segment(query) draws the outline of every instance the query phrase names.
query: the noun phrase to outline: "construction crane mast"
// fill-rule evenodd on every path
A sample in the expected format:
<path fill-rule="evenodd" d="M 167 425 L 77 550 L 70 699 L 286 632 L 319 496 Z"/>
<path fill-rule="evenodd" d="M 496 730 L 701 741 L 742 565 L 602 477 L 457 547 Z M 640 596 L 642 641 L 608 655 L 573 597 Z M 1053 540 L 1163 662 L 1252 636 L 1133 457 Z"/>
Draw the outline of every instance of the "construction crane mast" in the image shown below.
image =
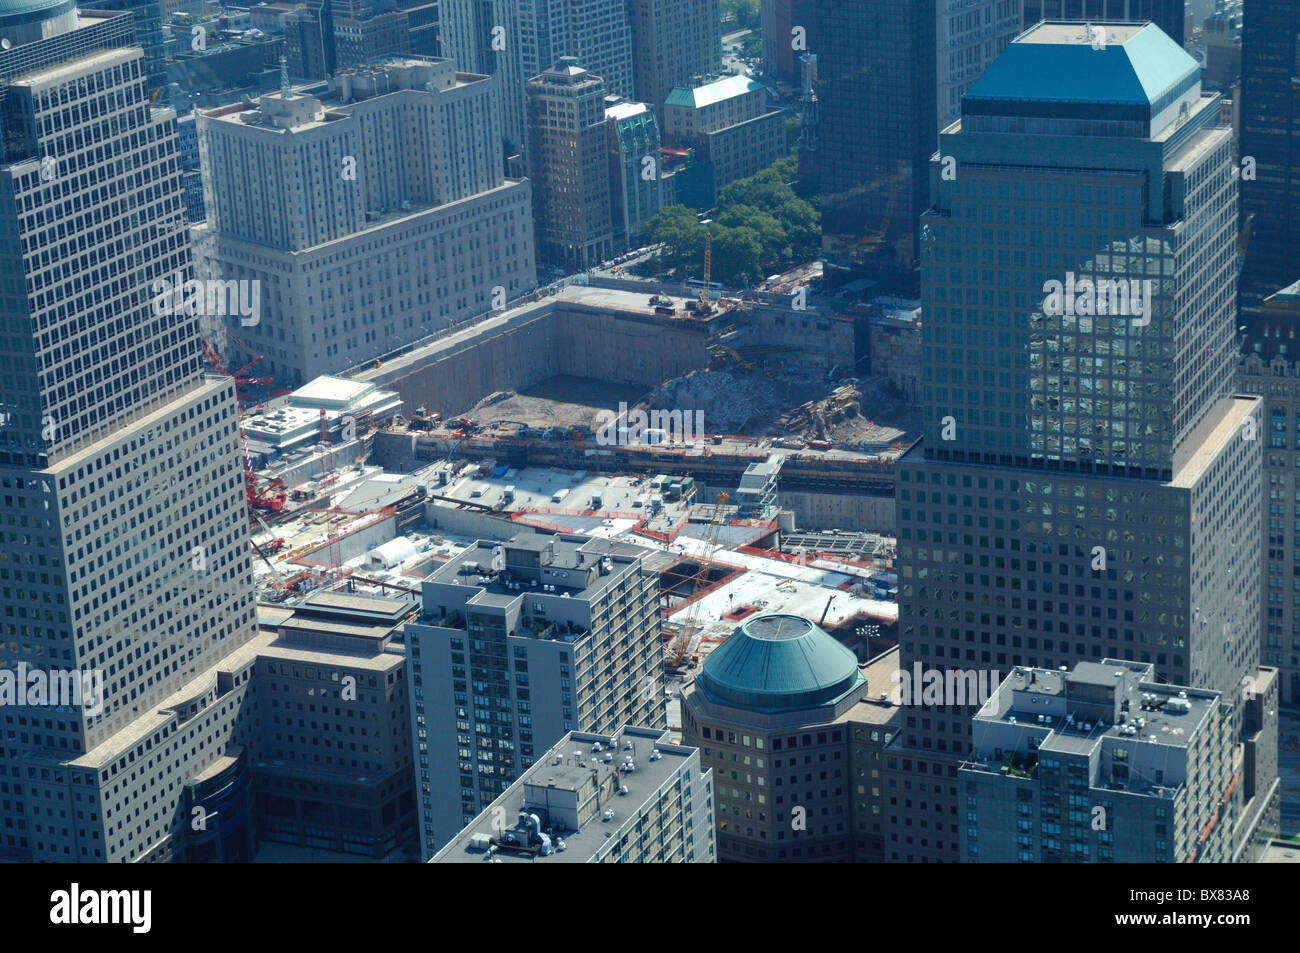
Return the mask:
<path fill-rule="evenodd" d="M 709 525 L 699 557 L 697 570 L 692 580 L 691 593 L 695 598 L 679 631 L 669 647 L 664 662 L 665 670 L 670 673 L 676 672 L 685 667 L 693 666 L 698 663 L 698 655 L 690 655 L 690 646 L 696 630 L 698 615 L 703 600 L 698 595 L 708 580 L 708 561 L 716 550 L 726 504 L 730 495 L 724 492 L 719 494 L 710 517 Z"/>
<path fill-rule="evenodd" d="M 704 251 L 703 278 L 702 286 L 699 293 L 698 302 L 694 309 L 696 315 L 708 315 L 712 313 L 713 307 L 711 301 L 710 283 L 711 279 L 711 233 L 706 227 L 706 233 Z"/>

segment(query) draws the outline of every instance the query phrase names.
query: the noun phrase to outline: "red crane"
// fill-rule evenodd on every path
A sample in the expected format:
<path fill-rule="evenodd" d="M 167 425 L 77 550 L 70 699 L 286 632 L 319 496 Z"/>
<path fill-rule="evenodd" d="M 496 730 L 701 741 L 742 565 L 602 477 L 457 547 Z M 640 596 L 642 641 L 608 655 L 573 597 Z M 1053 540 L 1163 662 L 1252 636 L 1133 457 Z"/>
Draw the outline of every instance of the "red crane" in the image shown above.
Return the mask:
<path fill-rule="evenodd" d="M 264 386 L 269 387 L 271 396 L 278 396 L 290 393 L 291 391 L 271 388 L 275 381 L 274 377 L 254 377 L 246 376 L 248 371 L 264 359 L 264 355 L 258 354 L 237 338 L 230 334 L 231 339 L 251 355 L 253 359 L 233 373 L 226 367 L 217 350 L 205 334 L 202 338 L 202 350 L 212 369 L 220 375 L 234 377 L 240 409 L 256 402 L 244 389 L 253 386 Z"/>
<path fill-rule="evenodd" d="M 239 427 L 244 457 L 246 496 L 250 510 L 260 509 L 278 513 L 283 511 L 287 498 L 282 488 L 282 480 L 271 481 L 266 490 L 260 490 L 249 450 L 248 439 L 241 420 Z M 232 375 L 226 368 L 217 351 L 205 334 L 202 338 L 202 350 L 212 368 L 220 375 L 234 377 L 241 415 L 246 402 L 239 390 L 240 383 L 270 383 L 272 379 L 241 378 L 241 374 L 254 364 L 261 360 L 260 356 L 242 369 L 239 374 Z"/>

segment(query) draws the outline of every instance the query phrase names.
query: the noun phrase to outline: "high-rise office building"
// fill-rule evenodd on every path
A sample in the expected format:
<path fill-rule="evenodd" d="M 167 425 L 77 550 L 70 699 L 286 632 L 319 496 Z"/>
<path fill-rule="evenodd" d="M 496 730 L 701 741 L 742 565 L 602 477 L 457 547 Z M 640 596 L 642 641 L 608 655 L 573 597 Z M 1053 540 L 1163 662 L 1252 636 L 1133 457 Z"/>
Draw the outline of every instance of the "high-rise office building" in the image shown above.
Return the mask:
<path fill-rule="evenodd" d="M 440 0 L 441 35 L 445 45 L 443 55 L 454 57 L 463 70 L 493 75 L 498 81 L 507 158 L 517 154 L 527 163 L 529 140 L 526 83 L 567 56 L 576 57 L 582 66 L 604 80 L 608 92 L 626 98 L 633 98 L 632 36 L 626 0 Z M 538 171 L 528 165 L 529 175 Z"/>
<path fill-rule="evenodd" d="M 435 57 L 440 57 L 445 55 L 438 40 L 438 11 L 439 5 L 438 0 L 398 0 L 398 6 L 407 16 L 409 32 L 410 52 L 415 55 Z"/>
<path fill-rule="evenodd" d="M 1264 395 L 1265 407 L 1261 438 L 1266 441 L 1264 459 L 1268 498 L 1265 559 L 1265 580 L 1261 587 L 1264 621 L 1262 663 L 1280 669 L 1280 696 L 1284 705 L 1300 704 L 1300 479 L 1300 347 L 1300 280 L 1264 299 L 1251 315 L 1237 374 L 1238 391 Z M 1294 269 L 1300 275 L 1300 262 Z"/>
<path fill-rule="evenodd" d="M 556 65 L 529 81 L 527 89 L 533 177 L 538 258 L 544 263 L 582 272 L 612 256 L 614 239 L 610 190 L 610 172 L 605 107 L 606 87 L 602 78 L 580 67 L 576 57 L 563 57 Z"/>
<path fill-rule="evenodd" d="M 1197 63 L 1155 26 L 1104 24 L 1104 45 L 1081 24 L 1042 24 L 1015 40 L 967 92 L 960 126 L 943 135 L 931 165 L 932 207 L 922 216 L 924 441 L 898 467 L 901 666 L 1004 671 L 1014 664 L 1049 667 L 1105 657 L 1153 664 L 1158 678 L 1238 698 L 1259 659 L 1262 423 L 1259 398 L 1233 395 L 1236 177 L 1231 132 L 1221 121 L 1221 96 L 1202 92 Z M 941 703 L 907 715 L 903 744 L 937 784 L 936 814 L 889 846 L 898 859 L 957 859 L 958 832 L 947 811 L 957 807 L 956 765 L 966 753 L 970 714 Z"/>
<path fill-rule="evenodd" d="M 10 43 L 0 54 L 0 103 L 6 131 L 0 168 L 1 255 L 18 277 L 0 288 L 0 396 L 6 423 L 0 431 L 0 477 L 7 511 L 23 528 L 0 539 L 0 570 L 5 606 L 3 667 L 73 676 L 90 689 L 51 705 L 3 706 L 0 781 L 8 803 L 0 853 L 32 861 L 137 861 L 169 858 L 191 821 L 179 811 L 187 779 L 199 776 L 224 754 L 252 662 L 239 649 L 256 631 L 233 383 L 203 376 L 198 317 L 159 305 L 157 283 L 193 274 L 185 221 L 175 112 L 149 106 L 143 53 L 133 43 L 128 16 L 78 9 L 71 0 L 51 0 L 0 9 L 0 31 Z"/>
<path fill-rule="evenodd" d="M 627 0 L 630 13 L 635 97 L 658 111 L 673 89 L 680 86 L 695 86 L 710 75 L 721 72 L 721 17 L 719 0 Z"/>
<path fill-rule="evenodd" d="M 422 847 L 426 860 L 503 793 L 568 730 L 608 734 L 625 724 L 664 728 L 662 657 L 657 576 L 644 569 L 636 548 L 599 539 L 528 532 L 505 542 L 481 541 L 440 567 L 423 585 L 423 616 L 405 627 L 414 721 L 414 740 Z"/>
<path fill-rule="evenodd" d="M 1152 22 L 1181 46 L 1186 42 L 1186 0 L 1024 0 L 1023 25 L 1026 30 L 1043 20 L 1092 21 L 1139 23 Z"/>
<path fill-rule="evenodd" d="M 1300 0 L 1253 0 L 1244 9 L 1242 48 L 1239 157 L 1243 170 L 1241 189 L 1242 226 L 1248 240 L 1239 290 L 1243 321 L 1252 335 L 1257 333 L 1255 312 L 1263 298 L 1294 282 L 1300 260 L 1300 237 L 1294 224 L 1300 215 L 1300 81 Z"/>
<path fill-rule="evenodd" d="M 1216 692 L 1157 681 L 1152 664 L 1106 659 L 1099 662 L 1079 662 L 1070 670 L 1015 668 L 973 720 L 971 753 L 957 774 L 964 799 L 963 862 L 1218 863 L 1255 859 L 1257 851 L 1235 849 L 1234 816 L 1221 794 L 1238 786 L 1253 789 L 1256 771 L 1276 785 L 1276 720 L 1272 732 L 1249 741 L 1245 759 L 1237 760 L 1230 700 Z M 1270 669 L 1248 704 L 1252 709 L 1276 704 L 1276 677 Z"/>
<path fill-rule="evenodd" d="M 571 731 L 440 850 L 429 862 L 442 863 L 480 862 L 489 858 L 502 862 L 581 863 L 710 863 L 716 861 L 711 771 L 702 766 L 699 749 L 674 743 L 665 730 L 627 726 L 608 735 Z"/>
<path fill-rule="evenodd" d="M 530 184 L 502 177 L 498 109 L 492 78 L 458 72 L 450 59 L 397 59 L 341 71 L 330 80 L 330 94 L 319 97 L 286 89 L 249 102 L 200 113 L 198 121 L 208 220 L 200 229 L 200 270 L 213 279 L 261 281 L 261 314 L 253 321 L 244 316 L 228 317 L 240 337 L 266 356 L 264 366 L 282 386 L 294 386 L 366 361 L 446 327 L 450 322 L 489 311 L 500 298 L 513 299 L 535 286 Z"/>
<path fill-rule="evenodd" d="M 918 239 L 917 218 L 929 203 L 927 167 L 937 140 L 936 0 L 825 0 L 816 5 L 817 66 L 820 136 L 823 249 L 827 278 L 833 285 L 858 276 L 877 281 L 881 290 L 915 295 L 917 281 Z"/>
<path fill-rule="evenodd" d="M 813 0 L 760 0 L 761 31 L 763 44 L 762 60 L 765 78 L 771 81 L 783 81 L 793 86 L 799 84 L 801 77 L 800 56 L 816 49 L 816 40 L 813 32 L 815 13 Z M 797 28 L 802 30 L 801 34 L 796 32 Z"/>
<path fill-rule="evenodd" d="M 972 3 L 965 0 L 936 0 L 937 131 L 941 131 L 960 117 L 961 97 L 976 79 L 1023 28 L 1022 13 L 1025 0 L 978 0 Z"/>
<path fill-rule="evenodd" d="M 337 59 L 332 4 L 326 0 L 309 0 L 305 5 L 286 14 L 284 30 L 285 38 L 285 51 L 292 76 L 309 80 L 322 80 L 337 70 Z"/>
<path fill-rule="evenodd" d="M 332 13 L 335 48 L 338 68 L 362 65 L 376 57 L 391 54 L 408 54 L 413 52 L 411 48 L 412 35 L 407 14 L 399 9 L 380 10 L 358 3 L 340 3 L 335 2 Z"/>
<path fill-rule="evenodd" d="M 415 799 L 409 693 L 400 627 L 417 605 L 412 601 L 317 591 L 277 625 L 275 637 L 258 636 L 253 692 L 239 722 L 257 726 L 246 742 L 251 762 L 252 810 L 262 840 L 381 859 L 412 848 L 416 838 Z"/>
<path fill-rule="evenodd" d="M 151 88 L 156 88 L 166 83 L 166 38 L 163 27 L 164 13 L 162 0 L 86 0 L 80 5 L 82 9 L 127 12 L 132 14 L 133 44 L 143 49 L 145 75 Z"/>

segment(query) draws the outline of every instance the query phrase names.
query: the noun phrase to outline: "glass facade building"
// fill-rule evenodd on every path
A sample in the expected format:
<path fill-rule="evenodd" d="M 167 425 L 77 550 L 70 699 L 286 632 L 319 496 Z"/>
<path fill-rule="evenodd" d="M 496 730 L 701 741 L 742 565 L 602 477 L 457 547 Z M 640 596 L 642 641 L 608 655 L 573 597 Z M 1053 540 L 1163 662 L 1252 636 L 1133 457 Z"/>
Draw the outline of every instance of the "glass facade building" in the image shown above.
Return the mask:
<path fill-rule="evenodd" d="M 932 205 L 922 217 L 924 442 L 899 464 L 900 662 L 942 669 L 1064 665 L 1105 657 L 1153 664 L 1158 677 L 1236 697 L 1239 682 L 1258 665 L 1262 425 L 1259 399 L 1232 395 L 1236 189 L 1231 131 L 1222 124 L 1219 95 L 1202 93 L 1197 63 L 1155 26 L 1109 25 L 1100 49 L 1081 24 L 1043 24 L 1018 38 L 966 94 L 961 122 L 944 133 L 931 166 Z M 934 790 L 939 811 L 930 830 L 902 830 L 894 859 L 957 859 L 957 825 L 944 816 L 956 803 L 956 765 L 969 746 L 969 713 L 952 705 L 907 714 L 903 744 L 918 756 L 918 771 L 952 780 Z"/>
<path fill-rule="evenodd" d="M 1300 274 L 1300 232 L 1295 225 L 1300 212 L 1300 0 L 1255 0 L 1246 7 L 1243 27 L 1240 126 L 1240 156 L 1245 168 L 1253 167 L 1253 178 L 1244 174 L 1241 189 L 1242 225 L 1249 228 L 1249 242 L 1240 281 L 1240 296 L 1244 322 L 1253 337 L 1260 333 L 1258 310 L 1262 299 L 1295 281 Z"/>
<path fill-rule="evenodd" d="M 880 282 L 881 290 L 915 294 L 918 247 L 917 219 L 928 203 L 927 163 L 935 148 L 937 119 L 936 0 L 824 0 L 816 9 L 818 95 L 820 107 L 823 254 L 828 278 L 833 285 L 860 276 Z"/>

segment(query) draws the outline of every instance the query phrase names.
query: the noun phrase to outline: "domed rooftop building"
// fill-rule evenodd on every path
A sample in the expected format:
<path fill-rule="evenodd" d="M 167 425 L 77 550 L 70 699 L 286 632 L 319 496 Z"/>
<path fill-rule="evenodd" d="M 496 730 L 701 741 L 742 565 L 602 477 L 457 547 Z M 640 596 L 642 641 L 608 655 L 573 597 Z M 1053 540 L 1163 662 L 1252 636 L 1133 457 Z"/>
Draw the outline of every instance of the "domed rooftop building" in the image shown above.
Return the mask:
<path fill-rule="evenodd" d="M 76 27 L 78 20 L 76 0 L 0 0 L 0 46 L 4 49 L 64 33 Z"/>
<path fill-rule="evenodd" d="M 806 618 L 790 615 L 755 616 L 740 625 L 730 638 L 708 656 L 696 682 L 713 703 L 767 713 L 785 712 L 834 706 L 849 698 L 855 703 L 865 682 L 854 653 Z"/>
<path fill-rule="evenodd" d="M 898 651 L 894 649 L 862 668 L 852 652 L 811 621 L 796 615 L 774 614 L 748 618 L 706 658 L 694 681 L 683 690 L 681 700 L 683 743 L 700 748 L 702 764 L 714 769 L 714 796 L 719 861 L 769 862 L 796 861 L 870 861 L 884 858 L 880 812 L 872 810 L 867 776 L 879 791 L 880 752 L 896 736 L 902 709 L 870 698 L 892 689 Z"/>

